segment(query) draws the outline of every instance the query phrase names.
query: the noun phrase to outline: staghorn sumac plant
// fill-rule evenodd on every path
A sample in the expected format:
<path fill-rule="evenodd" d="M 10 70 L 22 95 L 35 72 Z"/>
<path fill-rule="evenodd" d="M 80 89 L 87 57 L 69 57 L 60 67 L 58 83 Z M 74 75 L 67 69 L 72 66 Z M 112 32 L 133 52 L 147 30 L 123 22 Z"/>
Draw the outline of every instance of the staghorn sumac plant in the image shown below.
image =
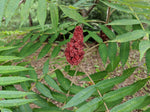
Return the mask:
<path fill-rule="evenodd" d="M 22 26 L 25 20 L 24 15 L 29 14 L 32 4 L 38 5 L 37 16 L 36 20 L 38 20 L 40 25 L 32 28 L 26 28 L 29 33 L 22 38 L 17 39 L 5 45 L 5 47 L 1 45 L 0 50 L 0 84 L 1 88 L 0 95 L 0 111 L 27 112 L 105 112 L 121 112 L 142 111 L 149 112 L 150 97 L 149 94 L 149 88 L 150 54 L 149 27 L 146 27 L 150 24 L 147 18 L 149 17 L 150 8 L 147 1 L 137 0 L 110 0 L 108 3 L 107 0 L 95 0 L 94 2 L 91 0 L 80 0 L 78 1 L 74 0 L 75 4 L 68 6 L 61 5 L 59 1 L 51 0 L 53 1 L 40 0 L 36 1 L 32 0 L 26 0 L 25 4 L 18 5 L 19 0 L 0 0 L 1 13 L 0 14 L 0 19 L 6 15 L 6 24 L 8 24 L 16 9 L 20 9 L 22 14 L 21 13 L 22 20 L 21 24 Z M 100 20 L 87 20 L 92 10 L 101 6 L 107 14 L 106 21 Z M 123 13 L 126 19 L 113 20 L 111 16 L 115 10 L 118 14 L 120 11 L 127 12 L 127 14 Z M 136 55 L 137 51 L 133 51 L 132 47 L 140 49 L 140 60 L 144 55 L 147 60 L 139 62 L 138 56 Z M 46 15 L 50 9 L 50 18 L 51 23 L 45 25 Z M 146 18 L 144 16 L 140 17 L 139 14 L 145 14 Z M 128 18 L 131 13 L 134 18 Z M 83 29 L 78 25 L 80 24 L 84 25 Z M 146 73 L 146 67 L 140 65 L 146 65 L 148 69 Z M 90 38 L 97 42 L 90 41 Z M 111 31 L 112 29 L 116 32 L 115 33 Z M 98 35 L 99 31 L 102 34 Z M 15 44 L 15 47 L 10 46 Z M 31 67 L 32 64 L 35 68 Z M 102 10 L 99 11 L 101 14 Z"/>

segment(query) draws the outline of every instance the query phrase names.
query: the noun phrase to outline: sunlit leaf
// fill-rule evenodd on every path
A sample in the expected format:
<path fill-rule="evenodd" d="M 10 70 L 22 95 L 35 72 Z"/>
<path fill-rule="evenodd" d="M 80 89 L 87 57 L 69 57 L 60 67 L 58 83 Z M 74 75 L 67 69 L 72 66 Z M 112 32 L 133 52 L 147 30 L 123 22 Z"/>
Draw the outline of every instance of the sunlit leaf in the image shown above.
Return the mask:
<path fill-rule="evenodd" d="M 8 1 L 7 7 L 5 11 L 6 21 L 6 25 L 8 25 L 8 24 L 15 12 L 19 4 L 20 0 L 9 0 L 9 3 Z"/>
<path fill-rule="evenodd" d="M 36 87 L 40 93 L 41 93 L 45 96 L 49 98 L 53 98 L 49 89 L 43 84 L 39 82 L 36 84 Z"/>
<path fill-rule="evenodd" d="M 136 40 L 146 35 L 146 33 L 142 30 L 134 30 L 134 31 L 122 34 L 123 35 L 119 35 L 114 39 L 109 42 L 128 42 L 134 40 Z"/>
<path fill-rule="evenodd" d="M 12 107 L 22 105 L 33 102 L 34 101 L 36 100 L 34 99 L 14 99 L 10 100 L 1 100 L 0 103 L 0 107 Z"/>
<path fill-rule="evenodd" d="M 128 42 L 124 42 L 126 43 L 121 43 L 120 50 L 120 57 L 122 65 L 124 66 L 128 59 L 130 48 L 130 43 Z"/>
<path fill-rule="evenodd" d="M 13 77 L 0 77 L 0 83 L 1 87 L 3 85 L 9 85 L 18 83 L 26 81 L 35 81 L 32 79 L 24 77 L 19 77 L 15 76 Z"/>
<path fill-rule="evenodd" d="M 23 67 L 21 66 L 0 66 L 0 73 L 3 74 L 8 73 L 12 73 L 16 72 L 25 71 L 31 70 L 33 69 Z"/>
<path fill-rule="evenodd" d="M 139 46 L 140 56 L 140 60 L 143 58 L 144 54 L 150 47 L 150 41 L 148 40 L 144 40 L 140 42 Z"/>
<path fill-rule="evenodd" d="M 1 22 L 3 17 L 4 11 L 6 0 L 0 0 L 0 25 L 1 27 Z"/>
<path fill-rule="evenodd" d="M 35 94 L 31 92 L 29 92 L 15 91 L 1 90 L 0 93 L 0 98 L 18 98 L 26 96 L 30 94 Z"/>
<path fill-rule="evenodd" d="M 17 60 L 22 59 L 22 58 L 14 56 L 0 56 L 0 61 L 6 61 Z"/>
<path fill-rule="evenodd" d="M 90 86 L 84 89 L 75 95 L 63 108 L 67 108 L 70 107 L 75 106 L 81 103 L 91 96 L 93 92 L 94 93 L 96 90 L 96 89 L 94 85 L 92 86 Z"/>
<path fill-rule="evenodd" d="M 49 4 L 50 8 L 50 13 L 51 17 L 52 25 L 55 30 L 57 30 L 59 19 L 59 17 L 58 8 L 56 4 L 51 3 Z"/>
<path fill-rule="evenodd" d="M 44 28 L 45 20 L 46 20 L 47 6 L 47 1 L 45 0 L 38 0 L 38 5 L 37 12 L 37 16 L 39 23 L 40 24 L 42 28 Z"/>
<path fill-rule="evenodd" d="M 150 99 L 149 101 L 150 97 L 150 96 L 146 96 L 148 95 L 144 96 L 136 97 L 128 101 L 113 108 L 110 112 L 130 112 L 136 109 L 139 109 L 149 104 L 150 104 Z"/>
<path fill-rule="evenodd" d="M 45 79 L 46 83 L 53 88 L 58 91 L 63 92 L 59 87 L 55 81 L 54 82 L 54 78 L 53 80 L 48 74 L 44 79 Z"/>

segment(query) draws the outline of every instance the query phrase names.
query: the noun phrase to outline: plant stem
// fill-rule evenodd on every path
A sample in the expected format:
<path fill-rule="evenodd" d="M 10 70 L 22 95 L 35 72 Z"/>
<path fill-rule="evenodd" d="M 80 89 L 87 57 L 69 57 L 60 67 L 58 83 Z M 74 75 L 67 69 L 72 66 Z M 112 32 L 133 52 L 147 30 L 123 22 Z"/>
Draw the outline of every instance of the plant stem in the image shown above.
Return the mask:
<path fill-rule="evenodd" d="M 99 44 L 96 45 L 90 48 L 86 51 L 86 53 L 90 51 L 99 46 Z"/>
<path fill-rule="evenodd" d="M 86 15 L 87 17 L 88 15 L 93 9 L 99 1 L 100 0 L 95 0 L 94 5 L 89 8 Z"/>
<path fill-rule="evenodd" d="M 105 23 L 103 24 L 107 23 L 105 21 L 97 20 L 86 20 L 86 22 L 90 22 L 101 23 Z"/>
<path fill-rule="evenodd" d="M 77 69 L 74 74 L 73 78 L 73 82 L 72 80 L 70 86 L 66 95 L 66 100 L 63 105 L 65 105 L 67 101 L 68 97 L 70 93 L 70 89 L 72 86 L 74 82 L 74 79 L 77 73 L 78 69 Z"/>
<path fill-rule="evenodd" d="M 83 67 L 79 65 L 79 66 L 81 69 L 88 77 L 89 78 L 93 85 L 95 85 L 95 83 L 90 76 Z M 108 107 L 104 101 L 103 102 L 106 109 L 106 112 L 110 112 L 108 108 Z M 97 91 L 100 97 L 102 98 L 103 97 L 100 91 L 97 89 Z"/>
<path fill-rule="evenodd" d="M 137 15 L 134 11 L 132 7 L 129 7 L 129 8 L 134 14 L 134 15 L 136 18 L 140 23 L 140 25 L 143 30 L 144 32 L 145 30 L 144 26 L 143 26 L 141 21 Z"/>
<path fill-rule="evenodd" d="M 111 12 L 111 7 L 108 7 L 107 12 L 106 20 L 106 24 L 108 24 L 109 23 L 109 19 L 111 15 L 111 14 L 110 10 Z"/>
<path fill-rule="evenodd" d="M 144 32 L 145 30 L 145 29 L 141 21 L 137 15 L 134 11 L 132 7 L 129 6 L 129 8 L 134 14 L 134 15 L 136 18 L 140 23 L 140 25 Z M 146 40 L 149 40 L 149 35 L 150 34 L 146 33 L 146 38 L 147 36 Z"/>

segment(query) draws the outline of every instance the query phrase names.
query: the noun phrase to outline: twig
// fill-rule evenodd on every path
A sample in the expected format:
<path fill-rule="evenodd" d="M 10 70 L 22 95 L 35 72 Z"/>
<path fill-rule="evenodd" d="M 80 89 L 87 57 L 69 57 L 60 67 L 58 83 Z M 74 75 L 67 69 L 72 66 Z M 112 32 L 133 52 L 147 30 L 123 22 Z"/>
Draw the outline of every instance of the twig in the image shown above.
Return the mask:
<path fill-rule="evenodd" d="M 112 14 L 116 9 L 113 9 L 110 13 L 111 16 Z"/>
<path fill-rule="evenodd" d="M 89 47 L 85 42 L 84 44 L 88 49 Z"/>
<path fill-rule="evenodd" d="M 19 6 L 23 3 L 27 2 L 25 1 L 27 0 L 22 0 L 19 2 Z"/>
<path fill-rule="evenodd" d="M 101 23 L 105 23 L 103 24 L 107 23 L 105 21 L 97 20 L 86 20 L 86 22 L 90 22 Z"/>
<path fill-rule="evenodd" d="M 140 25 L 143 30 L 144 32 L 145 30 L 145 29 L 141 21 L 137 15 L 134 11 L 132 7 L 129 7 L 129 8 L 133 13 L 136 18 L 140 23 Z M 149 40 L 149 34 L 147 32 L 146 37 L 147 37 L 146 40 Z"/>
<path fill-rule="evenodd" d="M 93 49 L 93 50 L 85 53 L 84 57 L 88 56 L 94 52 L 98 51 L 96 50 L 98 49 Z"/>
<path fill-rule="evenodd" d="M 95 83 L 90 76 L 83 67 L 79 65 L 79 66 L 81 69 L 88 77 L 92 83 L 94 86 L 95 84 Z M 107 112 L 110 112 L 108 108 L 108 107 L 104 101 L 103 102 Z M 103 97 L 100 91 L 97 89 L 97 91 L 100 97 L 102 98 Z"/>
<path fill-rule="evenodd" d="M 93 9 L 99 1 L 100 0 L 96 0 L 94 3 L 94 5 L 90 7 L 86 14 L 87 17 L 88 15 Z"/>
<path fill-rule="evenodd" d="M 96 45 L 90 48 L 86 51 L 86 53 L 90 51 L 99 46 L 99 44 Z"/>
<path fill-rule="evenodd" d="M 111 7 L 108 7 L 107 12 L 106 20 L 106 24 L 110 23 L 109 22 L 109 19 L 111 15 L 111 11 L 110 13 Z"/>
<path fill-rule="evenodd" d="M 88 49 L 85 53 L 86 53 L 92 50 L 100 45 L 101 44 L 98 44 Z M 110 41 L 104 41 L 106 42 L 101 42 L 104 43 L 108 43 Z"/>
<path fill-rule="evenodd" d="M 141 21 L 137 15 L 131 7 L 128 8 L 134 13 L 134 15 L 136 18 L 140 23 L 141 27 L 143 30 L 144 32 L 145 30 L 144 26 L 143 26 Z"/>

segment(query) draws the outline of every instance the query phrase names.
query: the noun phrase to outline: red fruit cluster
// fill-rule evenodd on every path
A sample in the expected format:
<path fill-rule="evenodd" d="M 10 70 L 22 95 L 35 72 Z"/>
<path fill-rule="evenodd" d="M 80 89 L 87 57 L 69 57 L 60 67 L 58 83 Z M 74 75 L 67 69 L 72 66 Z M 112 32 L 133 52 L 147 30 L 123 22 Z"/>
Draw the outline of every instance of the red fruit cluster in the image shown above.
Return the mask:
<path fill-rule="evenodd" d="M 83 58 L 84 54 L 83 48 L 84 50 L 83 37 L 83 31 L 81 27 L 82 26 L 76 26 L 75 30 L 74 31 L 73 36 L 70 41 L 71 42 L 67 43 L 67 48 L 65 50 L 65 55 L 68 62 L 72 65 L 78 65 Z"/>

